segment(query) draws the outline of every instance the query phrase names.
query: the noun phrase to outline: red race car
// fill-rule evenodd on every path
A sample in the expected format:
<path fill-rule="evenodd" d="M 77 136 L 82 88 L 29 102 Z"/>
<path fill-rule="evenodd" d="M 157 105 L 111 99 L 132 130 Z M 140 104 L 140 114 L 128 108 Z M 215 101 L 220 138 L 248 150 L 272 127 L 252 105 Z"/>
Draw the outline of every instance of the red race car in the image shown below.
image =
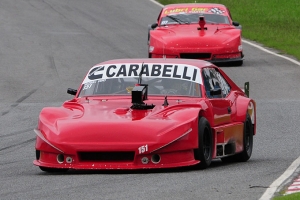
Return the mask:
<path fill-rule="evenodd" d="M 213 159 L 220 158 L 224 161 L 247 161 L 252 154 L 253 140 L 256 131 L 256 102 L 249 97 L 249 84 L 245 84 L 245 89 L 240 89 L 221 69 L 209 62 L 190 59 L 146 59 L 120 59 L 103 62 L 91 68 L 83 80 L 78 90 L 69 88 L 68 93 L 76 96 L 59 107 L 49 107 L 43 108 L 39 116 L 38 127 L 34 130 L 36 134 L 36 159 L 33 163 L 38 166 L 44 171 L 50 172 L 65 171 L 69 169 L 136 169 L 169 168 L 187 166 L 195 166 L 201 169 L 207 168 Z"/>
<path fill-rule="evenodd" d="M 149 58 L 175 58 L 196 59 L 209 61 L 215 64 L 224 62 L 238 66 L 242 66 L 244 57 L 241 38 L 241 27 L 239 23 L 232 21 L 232 18 L 229 9 L 220 4 L 190 3 L 192 4 L 173 4 L 167 5 L 161 10 L 156 23 L 148 26 L 148 45 Z"/>

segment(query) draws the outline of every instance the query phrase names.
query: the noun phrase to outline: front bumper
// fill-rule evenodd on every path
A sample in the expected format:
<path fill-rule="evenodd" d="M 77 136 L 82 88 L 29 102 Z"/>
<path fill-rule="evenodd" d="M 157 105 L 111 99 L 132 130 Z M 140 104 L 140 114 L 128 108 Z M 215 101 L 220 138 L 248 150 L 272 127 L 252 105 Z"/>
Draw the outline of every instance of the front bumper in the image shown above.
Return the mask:
<path fill-rule="evenodd" d="M 149 57 L 154 58 L 172 58 L 191 59 L 202 60 L 210 62 L 215 64 L 216 63 L 221 63 L 234 62 L 243 61 L 244 59 L 244 55 L 242 52 L 239 52 L 235 53 L 222 54 L 204 53 L 190 53 L 162 54 L 149 54 Z"/>
<path fill-rule="evenodd" d="M 91 160 L 84 160 L 80 159 L 78 155 L 72 155 L 55 153 L 43 152 L 37 150 L 38 154 L 37 159 L 33 161 L 33 164 L 37 166 L 51 168 L 67 169 L 84 170 L 92 170 L 127 169 L 148 169 L 171 168 L 187 166 L 195 165 L 200 162 L 194 159 L 194 150 L 186 150 L 173 152 L 163 153 L 141 154 L 134 156 L 133 160 L 99 160 L 95 159 Z"/>
<path fill-rule="evenodd" d="M 212 60 L 208 60 L 206 61 L 210 62 L 214 64 L 227 63 L 235 62 L 239 62 L 244 60 L 244 58 L 235 58 L 231 59 L 224 59 Z"/>

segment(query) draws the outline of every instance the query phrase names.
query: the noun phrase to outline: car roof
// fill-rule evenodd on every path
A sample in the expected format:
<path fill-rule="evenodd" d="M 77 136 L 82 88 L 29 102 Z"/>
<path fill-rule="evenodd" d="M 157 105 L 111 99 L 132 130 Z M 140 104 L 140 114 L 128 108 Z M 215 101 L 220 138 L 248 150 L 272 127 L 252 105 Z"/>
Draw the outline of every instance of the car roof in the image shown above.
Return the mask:
<path fill-rule="evenodd" d="M 216 66 L 211 63 L 207 61 L 194 59 L 187 59 L 169 58 L 129 58 L 125 59 L 115 59 L 102 62 L 94 66 L 104 65 L 115 64 L 144 64 L 142 63 L 149 64 L 180 64 L 191 65 L 200 68 L 211 66 Z"/>

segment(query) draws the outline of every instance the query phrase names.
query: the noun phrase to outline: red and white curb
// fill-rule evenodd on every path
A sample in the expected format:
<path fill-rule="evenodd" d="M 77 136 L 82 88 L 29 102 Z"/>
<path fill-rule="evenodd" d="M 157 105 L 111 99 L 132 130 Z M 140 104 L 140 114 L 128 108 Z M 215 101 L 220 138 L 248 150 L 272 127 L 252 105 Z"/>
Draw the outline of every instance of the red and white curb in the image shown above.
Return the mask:
<path fill-rule="evenodd" d="M 285 193 L 285 195 L 295 193 L 300 192 L 300 175 L 299 177 L 295 179 L 293 183 L 288 187 Z"/>

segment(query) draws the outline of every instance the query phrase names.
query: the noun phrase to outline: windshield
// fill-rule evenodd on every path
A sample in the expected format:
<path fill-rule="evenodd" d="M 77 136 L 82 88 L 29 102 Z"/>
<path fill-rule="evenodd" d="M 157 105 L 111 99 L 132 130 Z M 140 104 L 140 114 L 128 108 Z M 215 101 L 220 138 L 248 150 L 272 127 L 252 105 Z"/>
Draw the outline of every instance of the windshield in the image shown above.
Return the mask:
<path fill-rule="evenodd" d="M 217 14 L 191 13 L 193 14 L 188 13 L 184 13 L 182 14 L 178 14 L 168 15 L 162 18 L 160 25 L 163 26 L 173 24 L 185 24 L 198 23 L 199 21 L 199 16 L 204 16 L 205 20 L 206 23 L 225 24 L 230 24 L 228 17 L 224 15 Z"/>
<path fill-rule="evenodd" d="M 200 84 L 186 80 L 170 78 L 145 77 L 144 77 L 142 79 L 142 84 L 148 84 L 148 95 L 152 95 L 185 96 L 195 96 L 200 97 L 201 94 L 200 89 Z M 112 95 L 131 95 L 131 91 L 138 82 L 138 77 L 126 77 L 122 78 L 104 79 L 94 80 L 84 83 L 82 87 L 80 92 L 79 97 L 86 96 Z"/>

